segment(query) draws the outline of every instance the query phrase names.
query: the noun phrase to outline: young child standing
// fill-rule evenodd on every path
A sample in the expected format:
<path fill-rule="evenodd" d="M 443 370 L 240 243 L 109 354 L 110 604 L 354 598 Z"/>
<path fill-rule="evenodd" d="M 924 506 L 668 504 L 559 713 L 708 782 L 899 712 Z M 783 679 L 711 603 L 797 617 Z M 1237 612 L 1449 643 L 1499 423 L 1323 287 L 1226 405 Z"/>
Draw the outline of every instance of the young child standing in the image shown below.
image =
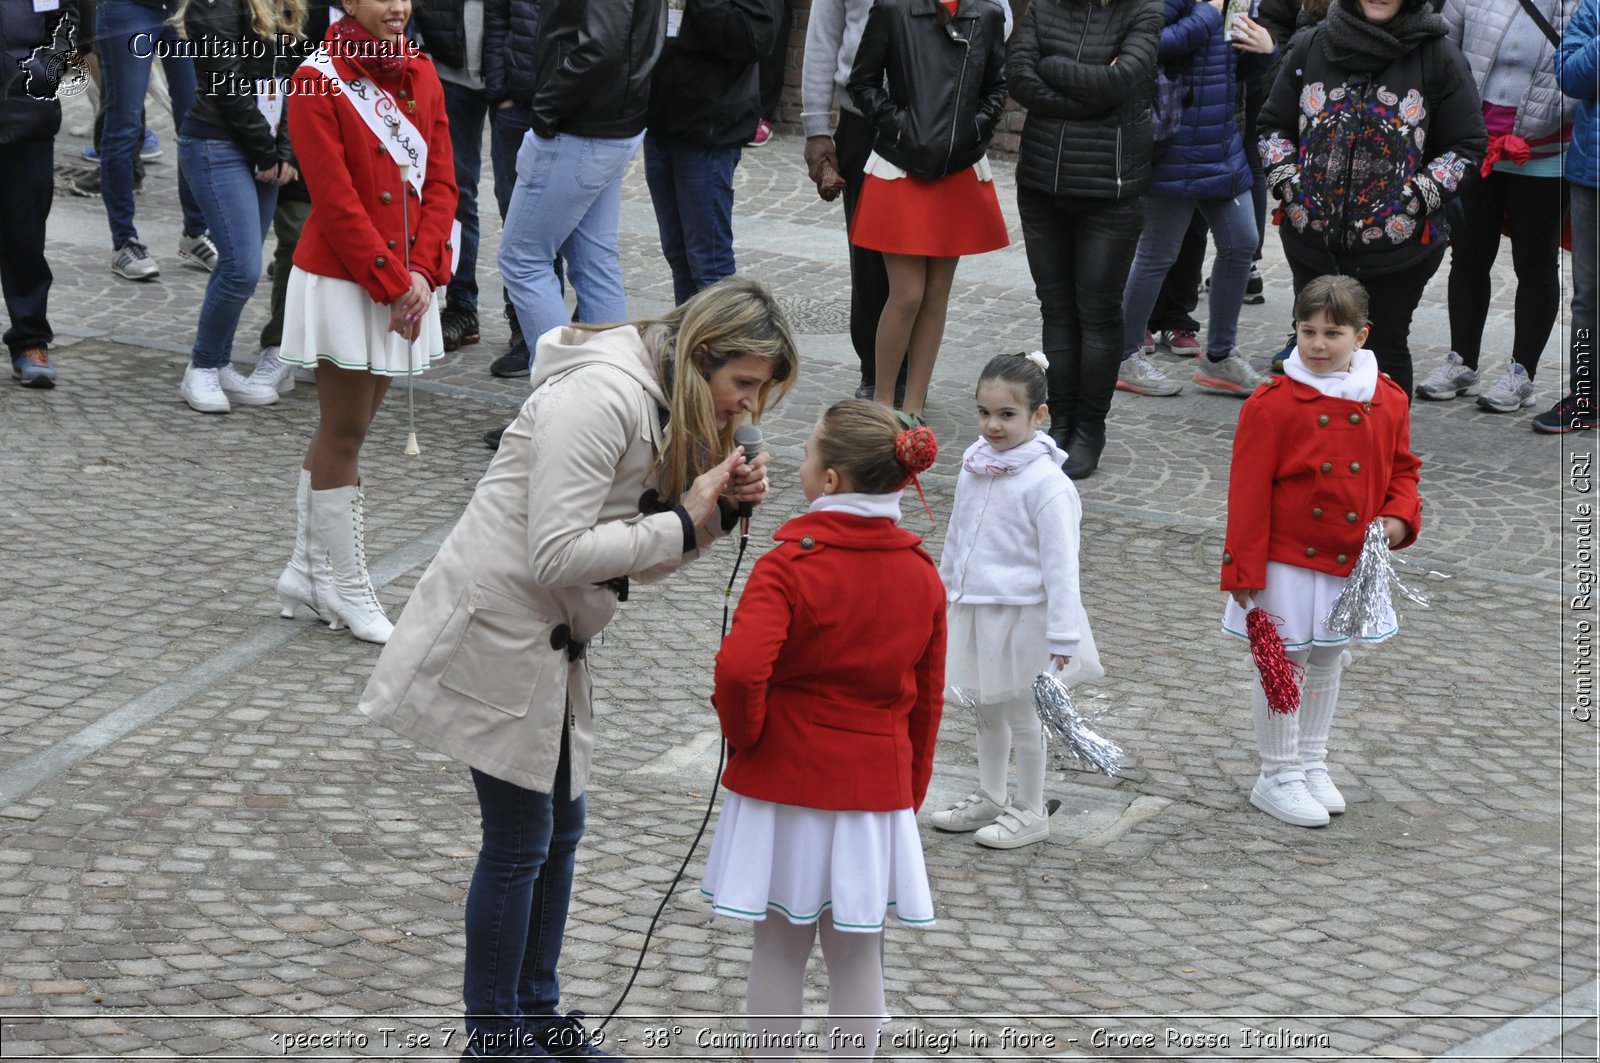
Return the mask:
<path fill-rule="evenodd" d="M 868 15 L 846 88 L 857 109 L 877 130 L 849 233 L 852 245 L 883 253 L 890 290 L 876 334 L 876 401 L 892 405 L 901 364 L 909 358 L 903 409 L 920 418 L 945 325 L 949 297 L 959 257 L 1003 248 L 1009 241 L 985 153 L 1005 106 L 1004 58 L 1010 7 L 994 0 L 876 0 Z"/>
<path fill-rule="evenodd" d="M 1295 302 L 1297 348 L 1285 362 L 1286 378 L 1271 378 L 1245 402 L 1234 438 L 1220 588 L 1230 594 L 1222 624 L 1225 632 L 1246 639 L 1246 612 L 1254 604 L 1273 618 L 1291 659 L 1305 667 L 1299 711 L 1272 713 L 1258 675 L 1253 683 L 1252 715 L 1260 749 L 1261 768 L 1250 803 L 1286 823 L 1320 827 L 1347 807 L 1326 766 L 1327 741 L 1339 694 L 1345 637 L 1322 625 L 1361 553 L 1366 529 L 1375 518 L 1382 519 L 1391 548 L 1414 543 L 1420 526 L 1419 460 L 1410 450 L 1407 392 L 1378 370 L 1376 355 L 1363 347 L 1370 330 L 1367 291 L 1350 276 L 1321 276 L 1305 284 Z M 1396 633 L 1393 611 L 1355 636 L 1363 642 L 1384 641 Z"/>
<path fill-rule="evenodd" d="M 412 0 L 344 0 L 344 15 L 330 24 L 321 49 L 295 72 L 288 118 L 290 137 L 312 201 L 287 284 L 280 361 L 288 366 L 315 367 L 320 419 L 299 471 L 296 544 L 277 585 L 285 617 L 302 604 L 335 628 L 346 627 L 359 639 L 383 644 L 394 630 L 372 588 L 365 563 L 363 494 L 359 469 L 359 452 L 392 378 L 420 372 L 444 350 L 434 290 L 449 283 L 452 265 L 451 232 L 458 196 L 442 86 L 430 62 L 404 38 Z"/>
<path fill-rule="evenodd" d="M 1034 678 L 1051 663 L 1068 683 L 1103 675 L 1080 597 L 1078 555 L 1081 506 L 1076 489 L 1061 467 L 1067 456 L 1042 428 L 1048 416 L 1045 357 L 1038 354 L 996 356 L 983 369 L 976 390 L 980 438 L 965 451 L 940 567 L 949 603 L 947 685 L 976 692 L 979 789 L 950 808 L 932 814 L 932 825 L 947 832 L 975 831 L 978 843 L 993 848 L 1013 848 L 1044 840 L 1050 832 L 1044 798 L 1045 742 L 1033 695 Z M 1009 798 L 1006 782 L 1008 760 L 1014 747 L 1017 765 L 1017 798 Z"/>
<path fill-rule="evenodd" d="M 707 862 L 702 890 L 718 914 L 755 921 L 747 1000 L 750 1027 L 760 1058 L 794 1059 L 806 964 L 819 934 L 829 979 L 830 1056 L 871 1059 L 884 1012 L 882 932 L 889 911 L 905 926 L 931 926 L 933 910 L 915 818 L 929 784 L 942 703 L 945 644 L 943 592 L 934 563 L 917 536 L 898 527 L 901 488 L 935 459 L 936 441 L 925 425 L 907 429 L 897 414 L 870 401 L 837 402 L 818 420 L 799 471 L 810 512 L 785 523 L 775 535 L 779 545 L 756 562 L 716 661 L 714 702 L 730 752 L 722 783 L 728 790 Z"/>

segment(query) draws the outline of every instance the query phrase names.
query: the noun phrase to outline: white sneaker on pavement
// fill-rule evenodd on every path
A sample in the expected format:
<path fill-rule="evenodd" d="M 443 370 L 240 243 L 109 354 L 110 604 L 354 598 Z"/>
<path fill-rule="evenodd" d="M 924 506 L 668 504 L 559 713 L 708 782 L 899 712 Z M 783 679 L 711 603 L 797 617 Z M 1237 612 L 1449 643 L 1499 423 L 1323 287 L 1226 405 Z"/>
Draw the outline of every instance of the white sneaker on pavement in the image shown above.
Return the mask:
<path fill-rule="evenodd" d="M 1511 413 L 1534 404 L 1534 385 L 1525 368 L 1513 361 L 1486 391 L 1478 397 L 1477 404 L 1480 408 L 1499 413 Z"/>
<path fill-rule="evenodd" d="M 1306 786 L 1313 799 L 1331 815 L 1342 814 L 1346 809 L 1346 802 L 1343 796 L 1331 779 L 1330 774 L 1325 766 L 1306 767 Z"/>
<path fill-rule="evenodd" d="M 272 387 L 279 395 L 288 394 L 293 390 L 296 380 L 293 367 L 282 362 L 279 357 L 280 348 L 276 346 L 263 347 L 258 355 L 256 363 L 249 380 L 258 381 Z"/>
<path fill-rule="evenodd" d="M 181 397 L 196 411 L 204 413 L 231 413 L 231 405 L 220 384 L 219 370 L 195 367 L 191 364 L 186 369 L 180 389 Z"/>
<path fill-rule="evenodd" d="M 1049 834 L 1049 814 L 1037 812 L 1014 803 L 1000 813 L 995 822 L 977 831 L 975 839 L 979 844 L 989 848 L 1010 849 L 1045 840 Z"/>
<path fill-rule="evenodd" d="M 1182 391 L 1182 385 L 1166 376 L 1158 366 L 1142 351 L 1137 351 L 1120 363 L 1115 388 L 1139 395 L 1161 397 L 1177 395 Z"/>
<path fill-rule="evenodd" d="M 1297 769 L 1282 770 L 1271 779 L 1260 775 L 1251 791 L 1250 804 L 1284 822 L 1305 827 L 1325 826 L 1330 822 L 1329 811 L 1314 799 L 1307 786 L 1305 772 Z"/>
<path fill-rule="evenodd" d="M 1203 353 L 1196 356 L 1193 380 L 1202 390 L 1212 393 L 1247 396 L 1263 383 L 1263 377 L 1251 366 L 1238 348 L 1233 348 L 1222 361 L 1213 361 Z"/>
<path fill-rule="evenodd" d="M 254 406 L 272 405 L 278 401 L 279 395 L 277 388 L 264 380 L 258 380 L 255 376 L 245 377 L 229 364 L 217 370 L 220 388 L 230 401 L 241 405 Z"/>
<path fill-rule="evenodd" d="M 207 233 L 192 236 L 186 235 L 181 236 L 177 251 L 179 258 L 186 262 L 209 272 L 214 270 L 218 260 L 218 253 L 214 244 Z"/>
<path fill-rule="evenodd" d="M 1476 370 L 1466 367 L 1460 355 L 1453 351 L 1449 351 L 1445 361 L 1416 386 L 1415 393 L 1420 398 L 1436 401 L 1450 400 L 1462 395 L 1475 396 L 1480 392 L 1479 374 Z"/>
<path fill-rule="evenodd" d="M 144 245 L 136 240 L 129 240 L 114 251 L 111 268 L 113 272 L 125 279 L 136 281 L 150 280 L 159 276 L 159 267 Z"/>
<path fill-rule="evenodd" d="M 930 823 L 937 829 L 950 832 L 969 832 L 993 823 L 1010 806 L 1009 798 L 1004 802 L 997 802 L 979 789 L 947 809 L 935 812 L 930 817 Z"/>

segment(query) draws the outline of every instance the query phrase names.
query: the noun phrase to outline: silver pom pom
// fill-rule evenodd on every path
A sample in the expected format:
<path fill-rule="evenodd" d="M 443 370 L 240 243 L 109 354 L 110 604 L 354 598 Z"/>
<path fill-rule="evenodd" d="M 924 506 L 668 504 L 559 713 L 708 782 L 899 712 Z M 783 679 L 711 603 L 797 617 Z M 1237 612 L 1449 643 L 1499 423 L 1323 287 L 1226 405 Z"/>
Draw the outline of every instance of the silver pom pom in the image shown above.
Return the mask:
<path fill-rule="evenodd" d="M 1118 773 L 1123 753 L 1120 747 L 1092 731 L 1076 708 L 1068 688 L 1047 672 L 1041 672 L 1035 679 L 1034 692 L 1038 714 L 1046 732 L 1063 742 L 1070 753 L 1092 770 L 1112 777 Z"/>
<path fill-rule="evenodd" d="M 1408 587 L 1395 572 L 1395 558 L 1389 546 L 1386 531 L 1381 520 L 1374 520 L 1367 528 L 1363 547 L 1354 567 L 1323 623 L 1330 631 L 1347 636 L 1357 635 L 1380 620 L 1396 591 L 1417 604 L 1426 607 L 1429 603 L 1424 596 Z"/>
<path fill-rule="evenodd" d="M 951 692 L 952 699 L 958 704 L 969 711 L 975 711 L 978 704 L 976 691 L 969 688 L 959 687 L 952 687 Z"/>

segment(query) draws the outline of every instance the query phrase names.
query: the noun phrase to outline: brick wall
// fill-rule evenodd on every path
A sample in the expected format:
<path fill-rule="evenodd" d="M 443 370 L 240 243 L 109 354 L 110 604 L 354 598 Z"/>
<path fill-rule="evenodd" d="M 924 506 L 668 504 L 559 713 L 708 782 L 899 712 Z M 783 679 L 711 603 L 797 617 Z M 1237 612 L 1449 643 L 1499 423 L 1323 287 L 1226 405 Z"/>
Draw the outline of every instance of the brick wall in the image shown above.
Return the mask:
<path fill-rule="evenodd" d="M 802 132 L 800 117 L 801 110 L 800 89 L 806 31 L 811 0 L 791 0 L 790 7 L 791 24 L 785 59 L 784 89 L 780 104 L 779 123 L 783 131 L 798 134 Z M 1008 98 L 1006 111 L 994 138 L 991 149 L 995 155 L 1010 156 L 1015 154 L 1025 115 L 1024 109 L 1014 100 Z M 1008 0 L 1017 16 L 1026 6 L 1027 0 Z"/>

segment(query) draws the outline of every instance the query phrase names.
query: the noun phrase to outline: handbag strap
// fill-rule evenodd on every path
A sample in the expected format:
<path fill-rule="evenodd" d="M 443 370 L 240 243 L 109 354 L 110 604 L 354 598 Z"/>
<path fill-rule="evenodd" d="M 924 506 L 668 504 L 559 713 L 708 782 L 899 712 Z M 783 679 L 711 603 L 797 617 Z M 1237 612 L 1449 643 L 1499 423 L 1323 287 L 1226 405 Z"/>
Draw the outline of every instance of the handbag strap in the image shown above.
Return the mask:
<path fill-rule="evenodd" d="M 1552 24 L 1538 8 L 1533 0 L 1518 0 L 1523 9 L 1535 22 L 1552 44 L 1559 48 L 1561 41 L 1561 35 L 1557 33 Z"/>

